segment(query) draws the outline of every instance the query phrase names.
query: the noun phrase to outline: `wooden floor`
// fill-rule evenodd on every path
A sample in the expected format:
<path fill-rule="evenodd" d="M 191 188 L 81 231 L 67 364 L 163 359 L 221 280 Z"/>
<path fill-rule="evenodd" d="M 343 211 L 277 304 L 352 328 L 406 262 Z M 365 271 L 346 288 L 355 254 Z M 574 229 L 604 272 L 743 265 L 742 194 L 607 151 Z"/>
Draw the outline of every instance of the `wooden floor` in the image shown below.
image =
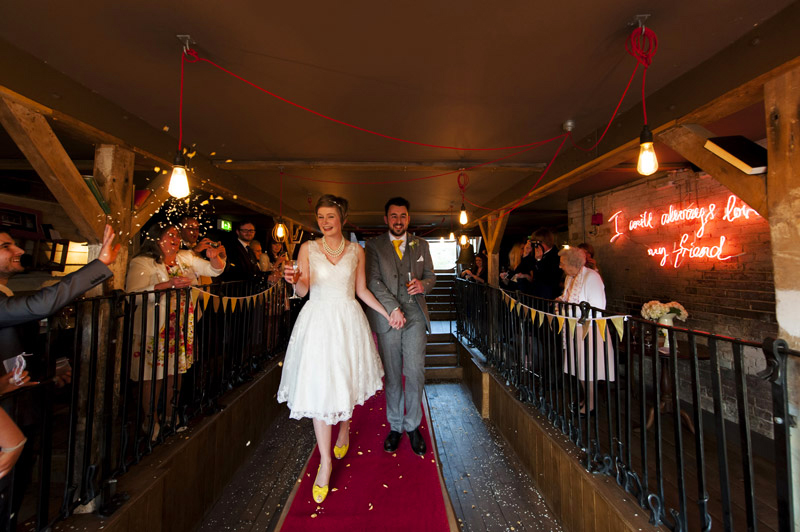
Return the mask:
<path fill-rule="evenodd" d="M 539 531 L 562 530 L 516 458 L 496 431 L 481 419 L 465 389 L 457 383 L 426 384 L 431 414 L 447 487 L 462 529 L 468 531 L 535 530 Z M 284 412 L 269 430 L 269 434 L 256 450 L 250 462 L 242 466 L 217 503 L 210 511 L 199 530 L 209 532 L 221 530 L 242 531 L 274 530 L 280 512 L 314 445 L 313 429 L 309 420 L 297 421 L 288 419 L 288 412 Z"/>

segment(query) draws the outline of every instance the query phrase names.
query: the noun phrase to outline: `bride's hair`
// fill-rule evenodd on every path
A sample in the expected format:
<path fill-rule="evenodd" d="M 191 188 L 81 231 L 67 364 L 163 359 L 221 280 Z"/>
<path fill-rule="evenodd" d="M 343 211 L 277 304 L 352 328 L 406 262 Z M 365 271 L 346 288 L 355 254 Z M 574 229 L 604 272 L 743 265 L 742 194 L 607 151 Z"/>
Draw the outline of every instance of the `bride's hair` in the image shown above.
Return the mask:
<path fill-rule="evenodd" d="M 342 224 L 346 219 L 348 211 L 348 201 L 344 198 L 329 194 L 325 194 L 319 198 L 315 208 L 315 213 L 318 212 L 321 207 L 330 207 L 338 210 Z"/>

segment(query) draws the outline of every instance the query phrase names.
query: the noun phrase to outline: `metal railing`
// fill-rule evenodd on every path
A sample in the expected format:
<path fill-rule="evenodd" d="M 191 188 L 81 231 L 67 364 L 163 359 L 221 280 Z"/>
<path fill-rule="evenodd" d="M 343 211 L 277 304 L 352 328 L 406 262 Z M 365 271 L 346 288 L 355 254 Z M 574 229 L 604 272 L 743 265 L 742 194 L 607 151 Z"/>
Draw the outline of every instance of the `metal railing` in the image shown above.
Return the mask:
<path fill-rule="evenodd" d="M 50 319 L 44 331 L 43 384 L 3 396 L 3 404 L 29 439 L 23 456 L 0 489 L 3 505 L 3 530 L 15 530 L 18 522 L 40 532 L 77 511 L 110 514 L 123 502 L 124 494 L 115 493 L 116 479 L 189 423 L 221 409 L 218 401 L 226 392 L 251 379 L 271 357 L 284 350 L 292 324 L 284 281 L 268 289 L 245 283 L 230 283 L 187 289 L 129 293 L 80 300 L 58 317 Z M 59 389 L 55 357 L 66 357 L 71 367 L 71 384 Z M 34 465 L 37 472 L 35 480 L 31 475 Z M 60 508 L 52 503 L 60 499 Z"/>
<path fill-rule="evenodd" d="M 458 310 L 458 334 L 484 354 L 489 365 L 517 391 L 520 400 L 531 404 L 580 449 L 580 459 L 587 471 L 610 476 L 650 514 L 650 522 L 676 531 L 745 528 L 753 531 L 764 521 L 785 531 L 792 528 L 792 495 L 789 430 L 786 365 L 787 356 L 799 356 L 783 340 L 765 339 L 761 344 L 656 323 L 628 315 L 612 316 L 607 311 L 590 307 L 587 303 L 571 304 L 535 298 L 518 293 L 507 293 L 492 287 L 458 280 L 456 291 Z M 772 456 L 762 458 L 753 452 L 754 396 L 765 396 L 772 425 Z M 744 367 L 747 359 L 766 369 L 755 375 L 748 375 Z"/>

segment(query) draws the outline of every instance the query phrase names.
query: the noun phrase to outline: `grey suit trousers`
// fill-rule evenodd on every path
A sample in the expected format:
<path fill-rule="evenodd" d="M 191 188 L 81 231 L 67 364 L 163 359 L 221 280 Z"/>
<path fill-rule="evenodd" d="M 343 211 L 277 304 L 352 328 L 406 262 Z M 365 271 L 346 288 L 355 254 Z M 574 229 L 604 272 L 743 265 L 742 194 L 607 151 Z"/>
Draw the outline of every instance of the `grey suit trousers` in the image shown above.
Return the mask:
<path fill-rule="evenodd" d="M 427 340 L 425 316 L 416 303 L 403 303 L 401 308 L 407 320 L 403 329 L 391 329 L 384 333 L 378 333 L 378 340 L 385 373 L 387 412 L 387 417 L 391 430 L 399 432 L 415 430 L 420 424 L 422 415 L 421 401 L 424 385 L 425 357 Z M 405 377 L 405 387 L 402 378 Z"/>

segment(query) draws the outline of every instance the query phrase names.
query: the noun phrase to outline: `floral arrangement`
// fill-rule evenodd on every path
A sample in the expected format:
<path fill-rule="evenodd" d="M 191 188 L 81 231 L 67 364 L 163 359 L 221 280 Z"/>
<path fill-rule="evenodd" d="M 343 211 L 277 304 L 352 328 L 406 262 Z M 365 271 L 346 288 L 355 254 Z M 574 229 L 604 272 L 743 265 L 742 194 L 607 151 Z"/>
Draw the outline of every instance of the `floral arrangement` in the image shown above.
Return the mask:
<path fill-rule="evenodd" d="M 417 239 L 413 239 L 408 242 L 408 247 L 409 245 L 411 249 L 415 248 L 418 243 Z"/>
<path fill-rule="evenodd" d="M 642 305 L 641 314 L 645 319 L 656 320 L 668 314 L 674 314 L 674 317 L 682 321 L 686 320 L 688 316 L 688 313 L 684 307 L 679 303 L 674 301 L 667 303 L 661 303 L 660 301 L 652 300 Z"/>

